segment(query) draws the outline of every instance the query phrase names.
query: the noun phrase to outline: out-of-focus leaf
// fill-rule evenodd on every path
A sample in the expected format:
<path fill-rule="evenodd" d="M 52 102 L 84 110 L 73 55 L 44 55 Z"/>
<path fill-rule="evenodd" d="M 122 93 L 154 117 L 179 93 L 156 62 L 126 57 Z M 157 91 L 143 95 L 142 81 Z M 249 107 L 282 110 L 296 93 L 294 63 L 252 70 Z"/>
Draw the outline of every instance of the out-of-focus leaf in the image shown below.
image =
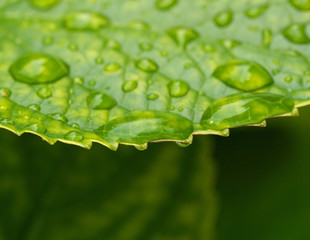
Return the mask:
<path fill-rule="evenodd" d="M 61 144 L 51 147 L 28 134 L 20 138 L 2 131 L 0 137 L 0 240 L 53 240 L 57 239 L 76 240 L 95 240 L 99 239 L 120 240 L 143 240 L 148 239 L 171 240 L 204 240 L 213 239 L 215 219 L 217 214 L 217 203 L 214 191 L 214 166 L 211 160 L 210 141 L 201 138 L 194 146 L 184 149 L 170 143 L 151 147 L 143 153 L 127 147 L 120 148 L 118 152 L 113 152 L 100 146 L 96 146 L 90 151 Z"/>

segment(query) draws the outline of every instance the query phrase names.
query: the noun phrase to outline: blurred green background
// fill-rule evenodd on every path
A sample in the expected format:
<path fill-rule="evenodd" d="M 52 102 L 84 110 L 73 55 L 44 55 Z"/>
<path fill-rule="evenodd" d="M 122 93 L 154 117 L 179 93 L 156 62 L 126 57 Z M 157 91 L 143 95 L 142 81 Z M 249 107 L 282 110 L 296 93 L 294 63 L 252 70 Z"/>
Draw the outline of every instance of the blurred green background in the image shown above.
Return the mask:
<path fill-rule="evenodd" d="M 0 240 L 47 240 L 52 239 L 99 240 L 192 240 L 225 239 L 304 240 L 310 237 L 310 152 L 309 148 L 310 136 L 310 107 L 301 109 L 299 118 L 281 118 L 269 120 L 267 128 L 256 128 L 252 127 L 233 129 L 229 138 L 210 136 L 196 136 L 193 146 L 182 148 L 173 143 L 150 144 L 149 150 L 141 152 L 131 147 L 121 147 L 117 153 L 95 144 L 91 150 L 86 150 L 73 146 L 58 143 L 54 146 L 50 146 L 39 138 L 28 134 L 18 137 L 5 130 L 0 130 Z"/>

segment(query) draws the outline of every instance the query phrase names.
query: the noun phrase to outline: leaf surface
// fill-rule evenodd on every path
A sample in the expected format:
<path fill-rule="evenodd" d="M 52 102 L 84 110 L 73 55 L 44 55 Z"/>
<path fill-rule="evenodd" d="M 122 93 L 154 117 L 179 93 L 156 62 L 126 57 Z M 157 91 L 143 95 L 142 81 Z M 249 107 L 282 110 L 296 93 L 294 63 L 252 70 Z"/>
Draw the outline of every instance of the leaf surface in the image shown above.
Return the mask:
<path fill-rule="evenodd" d="M 171 0 L 147 1 L 139 0 L 123 1 L 89 0 L 78 3 L 72 0 L 3 0 L 0 6 L 1 25 L 0 30 L 0 126 L 19 134 L 30 132 L 37 134 L 50 143 L 61 141 L 89 148 L 94 141 L 116 150 L 120 143 L 144 149 L 150 141 L 173 141 L 191 144 L 193 134 L 209 134 L 228 135 L 231 127 L 254 125 L 264 126 L 266 118 L 285 115 L 297 115 L 296 108 L 309 103 L 310 71 L 309 56 L 310 30 L 310 13 L 308 1 L 283 0 L 267 1 L 236 0 L 202 1 Z"/>

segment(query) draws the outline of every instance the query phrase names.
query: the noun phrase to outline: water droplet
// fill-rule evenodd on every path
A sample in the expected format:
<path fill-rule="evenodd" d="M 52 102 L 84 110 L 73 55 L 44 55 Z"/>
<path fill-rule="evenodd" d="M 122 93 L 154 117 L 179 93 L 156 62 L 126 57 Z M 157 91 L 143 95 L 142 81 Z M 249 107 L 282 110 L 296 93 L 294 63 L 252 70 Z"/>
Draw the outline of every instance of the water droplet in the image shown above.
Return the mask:
<path fill-rule="evenodd" d="M 169 82 L 168 88 L 169 86 L 169 92 L 172 97 L 181 97 L 185 96 L 188 92 L 189 91 L 189 87 L 188 83 L 182 80 L 175 80 L 170 83 Z"/>
<path fill-rule="evenodd" d="M 67 15 L 64 20 L 64 24 L 66 28 L 73 30 L 90 30 L 95 31 L 99 30 L 103 27 L 107 26 L 109 24 L 109 20 L 104 16 L 98 13 L 90 12 L 75 12 Z"/>
<path fill-rule="evenodd" d="M 71 131 L 69 132 L 65 135 L 65 139 L 72 141 L 81 141 L 85 138 L 84 137 L 81 133 L 75 131 Z"/>
<path fill-rule="evenodd" d="M 0 87 L 0 97 L 10 97 L 12 92 L 11 91 L 10 89 L 2 87 Z"/>
<path fill-rule="evenodd" d="M 139 47 L 142 51 L 149 51 L 153 49 L 153 45 L 150 43 L 141 43 L 140 42 Z"/>
<path fill-rule="evenodd" d="M 97 57 L 95 60 L 95 61 L 98 65 L 103 63 L 104 61 L 105 60 L 101 57 Z"/>
<path fill-rule="evenodd" d="M 36 8 L 43 10 L 46 10 L 51 8 L 57 5 L 60 1 L 61 0 L 29 0 L 30 4 Z"/>
<path fill-rule="evenodd" d="M 44 37 L 42 41 L 44 45 L 47 45 L 45 46 L 50 45 L 54 42 L 54 38 L 53 37 L 47 36 L 48 37 Z"/>
<path fill-rule="evenodd" d="M 280 70 L 278 69 L 273 69 L 272 72 L 273 75 L 278 75 L 280 72 Z"/>
<path fill-rule="evenodd" d="M 97 110 L 108 110 L 114 107 L 117 103 L 112 97 L 104 93 L 100 93 L 96 92 L 98 93 L 93 93 L 88 96 L 87 99 L 87 103 L 90 108 Z"/>
<path fill-rule="evenodd" d="M 121 48 L 120 44 L 116 41 L 111 39 L 107 39 L 106 41 L 105 39 L 104 46 L 104 47 L 116 50 L 120 50 Z"/>
<path fill-rule="evenodd" d="M 9 70 L 10 73 L 15 80 L 25 83 L 31 84 L 48 83 L 56 81 L 65 76 L 69 74 L 69 68 L 64 62 L 57 58 L 48 55 L 42 54 L 28 54 L 30 55 L 25 55 L 16 60 L 11 66 Z"/>
<path fill-rule="evenodd" d="M 75 84 L 83 85 L 84 83 L 84 79 L 81 77 L 74 77 L 73 80 Z"/>
<path fill-rule="evenodd" d="M 214 21 L 217 26 L 220 27 L 226 27 L 232 22 L 233 18 L 233 13 L 230 11 L 224 11 L 226 12 L 222 12 L 218 14 L 214 17 Z"/>
<path fill-rule="evenodd" d="M 40 87 L 42 88 L 38 88 L 40 89 L 36 92 L 39 97 L 44 99 L 48 98 L 52 96 L 52 92 L 49 87 Z"/>
<path fill-rule="evenodd" d="M 14 125 L 15 123 L 13 121 L 6 118 L 4 120 L 3 118 L 0 122 L 1 124 L 6 125 Z"/>
<path fill-rule="evenodd" d="M 88 85 L 93 87 L 94 86 L 95 86 L 97 82 L 94 80 L 90 80 L 88 83 Z"/>
<path fill-rule="evenodd" d="M 118 71 L 121 67 L 118 63 L 108 63 L 104 68 L 105 71 L 108 72 L 114 72 Z"/>
<path fill-rule="evenodd" d="M 292 24 L 283 30 L 283 34 L 287 40 L 288 39 L 291 42 L 297 44 L 305 44 L 310 43 L 310 39 L 307 34 L 306 31 L 306 26 L 302 24 Z"/>
<path fill-rule="evenodd" d="M 270 29 L 264 29 L 262 32 L 262 41 L 264 46 L 269 47 L 272 41 L 272 33 Z"/>
<path fill-rule="evenodd" d="M 252 18 L 256 18 L 263 14 L 267 9 L 268 9 L 269 5 L 262 5 L 260 6 L 256 6 L 248 9 L 244 12 L 247 17 Z"/>
<path fill-rule="evenodd" d="M 77 51 L 79 49 L 77 45 L 75 44 L 70 43 L 68 46 L 68 49 L 72 51 Z"/>
<path fill-rule="evenodd" d="M 133 20 L 135 21 L 131 21 L 129 25 L 132 28 L 139 30 L 147 30 L 151 27 L 146 23 L 138 20 Z"/>
<path fill-rule="evenodd" d="M 194 30 L 190 28 L 182 27 L 175 27 L 177 28 L 173 28 L 168 31 L 169 36 L 180 46 L 183 48 L 187 48 L 186 47 L 189 43 L 193 41 L 199 37 L 199 34 Z"/>
<path fill-rule="evenodd" d="M 282 96 L 273 94 L 263 93 L 249 94 L 251 93 L 243 93 L 241 94 L 236 94 L 225 97 L 218 100 L 213 103 L 204 113 L 201 120 L 201 125 L 207 129 L 222 130 L 227 128 L 261 123 L 265 119 L 271 117 L 292 113 L 294 110 L 294 102 L 291 100 Z"/>
<path fill-rule="evenodd" d="M 140 144 L 144 144 L 150 141 L 154 141 L 158 140 L 167 139 L 182 141 L 188 139 L 191 134 L 193 130 L 192 124 L 190 120 L 177 114 L 158 111 L 133 111 L 124 116 L 122 116 L 111 121 L 110 121 L 102 127 L 97 130 L 98 134 L 102 135 L 111 142 L 120 143 L 124 142 L 129 143 L 133 143 L 136 145 Z"/>
<path fill-rule="evenodd" d="M 80 128 L 79 124 L 75 123 L 71 123 L 73 124 L 69 125 L 73 128 L 79 129 Z"/>
<path fill-rule="evenodd" d="M 162 10 L 166 10 L 171 8 L 177 4 L 178 2 L 178 0 L 157 0 L 156 5 L 157 9 Z"/>
<path fill-rule="evenodd" d="M 302 11 L 305 11 L 310 10 L 310 0 L 290 0 L 288 1 L 292 4 L 291 5 L 298 9 Z"/>
<path fill-rule="evenodd" d="M 293 78 L 292 76 L 286 76 L 284 79 L 284 81 L 288 83 L 292 82 Z"/>
<path fill-rule="evenodd" d="M 46 128 L 45 128 L 43 123 L 34 123 L 36 124 L 32 124 L 26 127 L 28 130 L 38 133 L 38 132 L 43 133 L 47 132 L 46 131 Z"/>
<path fill-rule="evenodd" d="M 147 72 L 155 72 L 159 69 L 158 68 L 157 62 L 156 64 L 153 60 L 146 58 L 142 58 L 144 59 L 141 59 L 136 62 L 136 66 L 141 70 Z"/>
<path fill-rule="evenodd" d="M 220 66 L 217 68 L 213 74 L 213 76 L 229 86 L 240 90 L 247 91 L 253 91 L 267 86 L 273 83 L 273 79 L 265 68 L 255 62 L 241 61 L 236 60 Z"/>
<path fill-rule="evenodd" d="M 159 97 L 159 95 L 155 93 L 151 93 L 147 95 L 147 100 L 149 100 L 153 101 L 158 99 Z"/>
<path fill-rule="evenodd" d="M 35 104 L 31 104 L 27 107 L 30 109 L 36 111 L 40 111 L 41 109 L 41 107 L 39 105 Z"/>
<path fill-rule="evenodd" d="M 220 41 L 222 45 L 228 49 L 232 49 L 237 46 L 241 45 L 242 44 L 238 41 L 229 39 L 225 39 Z"/>
<path fill-rule="evenodd" d="M 55 114 L 50 114 L 49 116 L 54 119 L 59 121 L 66 122 L 64 123 L 68 122 L 68 120 L 63 114 L 57 113 L 53 113 Z"/>
<path fill-rule="evenodd" d="M 181 112 L 185 109 L 183 107 L 179 107 L 178 110 L 180 112 Z"/>
<path fill-rule="evenodd" d="M 142 151 L 146 150 L 148 146 L 148 144 L 146 143 L 138 145 L 134 145 L 137 150 Z"/>
<path fill-rule="evenodd" d="M 136 80 L 128 80 L 124 82 L 122 86 L 122 90 L 125 92 L 130 92 L 136 89 L 138 84 Z"/>
<path fill-rule="evenodd" d="M 215 49 L 212 45 L 208 44 L 203 44 L 202 46 L 202 50 L 209 53 L 214 52 L 215 52 Z"/>
<path fill-rule="evenodd" d="M 192 144 L 192 143 L 193 142 L 176 142 L 176 144 L 180 147 L 185 147 L 183 148 L 188 147 Z"/>

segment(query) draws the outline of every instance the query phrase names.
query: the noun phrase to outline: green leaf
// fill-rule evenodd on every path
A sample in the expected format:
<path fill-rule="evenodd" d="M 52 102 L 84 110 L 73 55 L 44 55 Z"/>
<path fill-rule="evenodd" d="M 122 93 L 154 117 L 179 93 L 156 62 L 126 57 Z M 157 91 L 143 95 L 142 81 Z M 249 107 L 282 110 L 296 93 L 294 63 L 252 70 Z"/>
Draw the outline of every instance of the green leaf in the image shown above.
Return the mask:
<path fill-rule="evenodd" d="M 182 240 L 209 240 L 214 239 L 214 229 L 217 212 L 217 200 L 214 189 L 214 167 L 210 157 L 212 153 L 209 139 L 201 139 L 193 146 L 185 150 L 171 143 L 166 143 L 162 145 L 153 145 L 146 151 L 140 152 L 128 147 L 122 147 L 116 153 L 96 145 L 91 151 L 62 144 L 58 144 L 53 148 L 45 144 L 29 134 L 19 137 L 1 131 L 0 138 L 1 165 L 0 172 L 0 239 L 11 240 L 52 240 L 56 239 L 77 240 L 92 240 L 101 239 L 118 240 L 122 239 L 131 240 L 157 239 Z"/>
<path fill-rule="evenodd" d="M 0 5 L 0 126 L 19 134 L 30 132 L 40 136 L 51 144 L 60 141 L 89 148 L 94 141 L 116 150 L 119 144 L 133 145 L 142 150 L 152 141 L 174 141 L 186 144 L 191 143 L 193 134 L 208 134 L 229 135 L 229 128 L 248 125 L 265 125 L 265 118 L 288 115 L 297 115 L 297 107 L 309 104 L 310 96 L 310 65 L 309 61 L 310 25 L 309 2 L 280 0 L 275 1 L 227 0 L 210 1 L 194 0 L 173 0 L 127 1 L 89 0 L 78 3 L 72 0 L 3 0 Z"/>

